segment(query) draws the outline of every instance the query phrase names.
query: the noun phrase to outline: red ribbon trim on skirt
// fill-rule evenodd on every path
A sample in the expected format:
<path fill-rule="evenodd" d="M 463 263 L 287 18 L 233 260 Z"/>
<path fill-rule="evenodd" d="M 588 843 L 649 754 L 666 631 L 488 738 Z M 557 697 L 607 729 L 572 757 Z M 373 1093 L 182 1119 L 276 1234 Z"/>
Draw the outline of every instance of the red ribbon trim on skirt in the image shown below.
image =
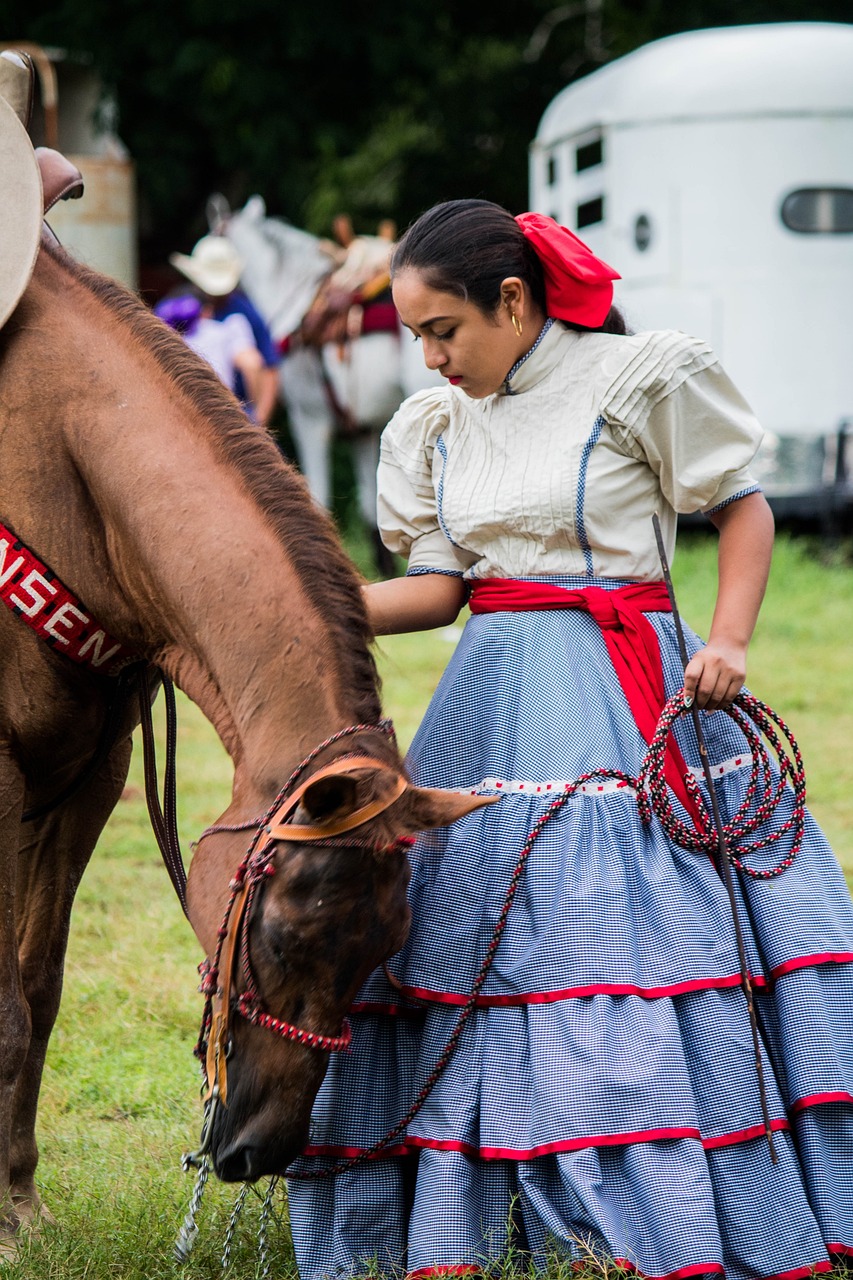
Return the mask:
<path fill-rule="evenodd" d="M 666 701 L 662 664 L 657 635 L 644 613 L 672 611 L 665 583 L 661 581 L 633 584 L 611 590 L 593 586 L 571 589 L 548 583 L 492 578 L 472 580 L 470 603 L 471 613 L 514 612 L 559 609 L 575 609 L 588 612 L 601 629 L 610 658 L 638 728 L 647 744 L 651 742 Z M 697 825 L 703 826 L 702 817 L 684 782 L 688 766 L 671 734 L 667 742 L 665 768 L 667 783 Z"/>

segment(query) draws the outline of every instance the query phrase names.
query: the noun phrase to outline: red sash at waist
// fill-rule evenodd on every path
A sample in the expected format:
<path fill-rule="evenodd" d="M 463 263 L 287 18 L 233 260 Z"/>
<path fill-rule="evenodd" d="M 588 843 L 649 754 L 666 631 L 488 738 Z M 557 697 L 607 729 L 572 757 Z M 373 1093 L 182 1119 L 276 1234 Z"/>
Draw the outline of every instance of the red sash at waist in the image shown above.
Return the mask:
<path fill-rule="evenodd" d="M 644 615 L 649 612 L 672 612 L 666 585 L 662 581 L 634 584 L 610 590 L 594 586 L 571 589 L 548 583 L 491 578 L 472 581 L 469 605 L 472 613 L 535 611 L 551 609 L 575 609 L 588 612 L 600 627 L 611 661 L 639 730 L 646 742 L 650 744 L 666 701 L 663 672 L 657 633 Z M 696 823 L 700 820 L 700 814 L 683 781 L 688 767 L 673 737 L 668 737 L 665 772 L 668 784 Z"/>

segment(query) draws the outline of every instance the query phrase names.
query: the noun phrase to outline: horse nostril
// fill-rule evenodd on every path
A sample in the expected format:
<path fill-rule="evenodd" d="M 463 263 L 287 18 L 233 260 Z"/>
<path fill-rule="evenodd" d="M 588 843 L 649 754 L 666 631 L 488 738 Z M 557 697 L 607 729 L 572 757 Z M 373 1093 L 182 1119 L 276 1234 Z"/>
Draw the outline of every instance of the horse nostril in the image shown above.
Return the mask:
<path fill-rule="evenodd" d="M 236 1143 L 222 1151 L 217 1153 L 214 1163 L 217 1177 L 224 1182 L 252 1181 L 260 1176 L 256 1149 L 240 1143 Z"/>

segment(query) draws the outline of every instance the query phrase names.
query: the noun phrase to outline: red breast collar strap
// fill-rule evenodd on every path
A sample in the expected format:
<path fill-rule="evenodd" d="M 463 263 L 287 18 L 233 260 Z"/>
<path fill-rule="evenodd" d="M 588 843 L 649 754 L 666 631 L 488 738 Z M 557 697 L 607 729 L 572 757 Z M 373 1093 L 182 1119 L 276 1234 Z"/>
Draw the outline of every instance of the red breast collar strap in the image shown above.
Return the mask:
<path fill-rule="evenodd" d="M 108 633 L 85 608 L 81 602 L 35 554 L 21 542 L 12 531 L 0 522 L 0 599 L 42 640 L 74 662 L 100 674 L 115 675 L 130 662 L 138 660 L 138 656 Z"/>

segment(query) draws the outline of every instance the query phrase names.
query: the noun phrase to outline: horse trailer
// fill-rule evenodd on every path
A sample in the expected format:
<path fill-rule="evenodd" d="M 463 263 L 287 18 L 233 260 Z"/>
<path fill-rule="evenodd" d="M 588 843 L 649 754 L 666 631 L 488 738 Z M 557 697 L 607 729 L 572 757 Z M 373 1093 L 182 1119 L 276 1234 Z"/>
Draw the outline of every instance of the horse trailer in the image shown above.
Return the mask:
<path fill-rule="evenodd" d="M 530 157 L 531 207 L 570 227 L 622 274 L 616 295 L 633 329 L 673 328 L 707 338 L 767 431 L 754 467 L 778 516 L 826 521 L 851 510 L 853 491 L 844 448 L 853 424 L 853 24 L 798 22 L 690 31 L 660 39 L 616 60 L 563 89 L 548 106 L 540 122 Z"/>

